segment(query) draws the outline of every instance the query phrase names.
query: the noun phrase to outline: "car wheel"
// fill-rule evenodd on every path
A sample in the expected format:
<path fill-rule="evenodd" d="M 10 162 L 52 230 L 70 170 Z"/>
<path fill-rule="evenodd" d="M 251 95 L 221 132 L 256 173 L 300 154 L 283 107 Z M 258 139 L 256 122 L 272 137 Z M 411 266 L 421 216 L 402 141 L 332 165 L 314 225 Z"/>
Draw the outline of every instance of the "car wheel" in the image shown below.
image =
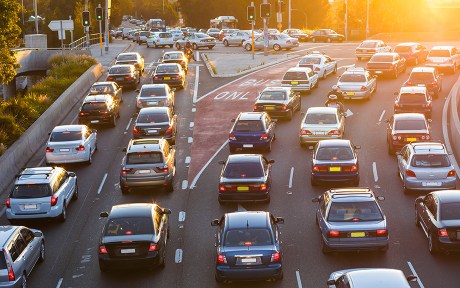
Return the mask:
<path fill-rule="evenodd" d="M 79 196 L 78 191 L 78 184 L 75 185 L 75 190 L 73 195 L 73 199 L 76 200 L 77 200 Z"/>
<path fill-rule="evenodd" d="M 301 102 L 300 100 L 298 106 L 296 110 L 299 111 L 301 110 Z"/>
<path fill-rule="evenodd" d="M 228 47 L 229 45 L 228 41 L 226 40 L 223 41 L 224 46 Z"/>
<path fill-rule="evenodd" d="M 330 254 L 332 252 L 330 248 L 327 245 L 324 240 L 323 238 L 322 240 L 322 234 L 321 237 L 321 250 L 323 254 Z"/>
<path fill-rule="evenodd" d="M 273 49 L 276 51 L 280 51 L 281 50 L 281 46 L 278 44 L 274 44 Z"/>
<path fill-rule="evenodd" d="M 198 50 L 198 47 L 196 43 L 193 43 L 192 46 L 193 51 L 194 50 Z"/>
<path fill-rule="evenodd" d="M 66 203 L 64 201 L 63 206 L 61 213 L 59 217 L 59 221 L 61 222 L 65 222 L 67 217 L 66 207 Z"/>
<path fill-rule="evenodd" d="M 175 45 L 177 50 L 181 50 L 182 48 L 180 44 L 179 43 L 175 43 L 177 44 Z"/>
<path fill-rule="evenodd" d="M 392 156 L 395 154 L 395 150 L 392 148 L 390 144 L 388 146 L 388 154 Z"/>
<path fill-rule="evenodd" d="M 149 48 L 150 48 L 149 44 L 150 43 L 146 42 L 146 47 Z"/>
<path fill-rule="evenodd" d="M 45 245 L 44 241 L 41 241 L 40 248 L 40 252 L 38 262 L 41 263 L 45 260 Z"/>
<path fill-rule="evenodd" d="M 215 275 L 215 281 L 218 283 L 224 283 L 224 280 L 216 274 Z"/>
<path fill-rule="evenodd" d="M 174 179 L 170 180 L 167 184 L 166 188 L 166 192 L 172 192 L 174 191 L 173 180 Z"/>
<path fill-rule="evenodd" d="M 420 225 L 420 221 L 418 211 L 416 207 L 415 208 L 415 224 L 418 228 Z"/>
<path fill-rule="evenodd" d="M 25 272 L 24 273 L 22 278 L 22 282 L 21 286 L 22 288 L 26 288 L 27 286 L 27 276 Z"/>
<path fill-rule="evenodd" d="M 252 49 L 252 45 L 248 43 L 248 44 L 245 45 L 245 50 L 247 51 L 251 51 Z"/>
<path fill-rule="evenodd" d="M 408 194 L 410 191 L 409 187 L 408 189 L 405 183 L 404 182 L 404 178 L 403 181 L 403 192 L 404 194 Z"/>
<path fill-rule="evenodd" d="M 89 154 L 88 159 L 86 162 L 87 165 L 91 165 L 92 161 L 92 152 L 93 151 L 89 150 Z"/>
<path fill-rule="evenodd" d="M 117 120 L 117 115 L 113 115 L 111 123 L 111 127 L 115 127 L 116 125 L 116 121 L 117 123 L 116 118 Z"/>
<path fill-rule="evenodd" d="M 264 203 L 269 204 L 271 199 L 270 196 L 271 195 L 268 195 L 266 201 L 265 199 Z"/>
<path fill-rule="evenodd" d="M 337 72 L 337 65 L 335 65 L 333 72 L 333 74 L 336 74 Z"/>
<path fill-rule="evenodd" d="M 428 248 L 430 253 L 432 254 L 436 254 L 439 250 L 439 245 L 436 239 L 435 240 L 432 233 L 430 233 L 428 239 Z"/>

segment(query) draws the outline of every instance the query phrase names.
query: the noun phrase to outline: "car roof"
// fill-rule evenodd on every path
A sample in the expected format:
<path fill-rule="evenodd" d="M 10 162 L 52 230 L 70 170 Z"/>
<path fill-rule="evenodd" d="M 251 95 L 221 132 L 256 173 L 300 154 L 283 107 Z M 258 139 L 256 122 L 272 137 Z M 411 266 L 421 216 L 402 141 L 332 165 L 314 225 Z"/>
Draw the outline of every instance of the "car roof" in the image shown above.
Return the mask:
<path fill-rule="evenodd" d="M 161 151 L 162 147 L 164 143 L 165 139 L 158 139 L 148 138 L 146 139 L 131 139 L 131 140 L 128 146 L 127 152 L 129 153 L 144 152 L 157 151 Z"/>
<path fill-rule="evenodd" d="M 331 199 L 334 199 L 334 201 L 343 202 L 356 201 L 356 202 L 360 201 L 364 202 L 369 201 L 375 201 L 375 197 L 374 194 L 370 188 L 360 187 L 356 187 L 351 188 L 339 188 L 335 189 L 335 188 L 331 189 L 326 192 L 327 193 L 331 194 Z"/>
<path fill-rule="evenodd" d="M 403 42 L 405 43 L 400 43 L 395 46 L 395 47 L 398 46 L 408 46 L 419 45 L 419 43 L 413 42 Z"/>
<path fill-rule="evenodd" d="M 113 96 L 106 94 L 99 94 L 97 95 L 88 95 L 84 98 L 83 103 L 94 102 L 105 102 L 108 97 L 112 98 L 111 97 Z"/>
<path fill-rule="evenodd" d="M 413 148 L 413 149 L 416 154 L 439 154 L 444 155 L 442 154 L 447 154 L 445 147 L 442 143 L 432 142 L 416 142 L 408 144 Z"/>
<path fill-rule="evenodd" d="M 435 191 L 431 192 L 431 193 L 436 195 L 441 202 L 442 203 L 460 202 L 460 190 L 443 190 L 441 191 Z"/>
<path fill-rule="evenodd" d="M 15 184 L 17 185 L 28 184 L 45 184 L 50 182 L 50 178 L 55 170 L 53 167 L 35 167 L 31 168 L 26 168 L 21 171 L 17 176 L 16 174 L 16 179 Z"/>
<path fill-rule="evenodd" d="M 373 269 L 358 269 L 349 271 L 347 274 L 353 284 L 353 287 L 362 287 L 385 288 L 389 287 L 396 288 L 408 288 L 410 287 L 405 276 L 402 271 L 394 269 L 378 268 Z"/>
<path fill-rule="evenodd" d="M 383 40 L 366 40 L 362 41 L 362 43 L 371 43 L 380 42 Z"/>
<path fill-rule="evenodd" d="M 399 55 L 398 53 L 394 52 L 379 52 L 375 53 L 372 57 L 376 56 L 374 55 L 383 56 L 394 56 Z"/>
<path fill-rule="evenodd" d="M 403 93 L 422 93 L 426 94 L 427 90 L 426 86 L 422 85 L 424 86 L 404 86 L 400 88 L 400 94 Z"/>
<path fill-rule="evenodd" d="M 139 111 L 139 115 L 142 114 L 163 114 L 167 113 L 170 108 L 168 107 L 146 107 L 144 108 L 143 108 Z"/>
<path fill-rule="evenodd" d="M 113 205 L 109 217 L 110 218 L 114 218 L 135 217 L 152 217 L 152 210 L 154 213 L 154 211 L 153 207 L 157 205 L 156 204 L 148 203 L 131 203 L 127 204 Z"/>
<path fill-rule="evenodd" d="M 416 72 L 434 72 L 435 68 L 433 67 L 414 67 L 411 72 L 411 73 Z"/>
<path fill-rule="evenodd" d="M 398 114 L 394 114 L 393 116 L 395 120 L 406 120 L 408 119 L 417 120 L 421 119 L 426 120 L 424 114 L 420 113 L 400 113 Z"/>
<path fill-rule="evenodd" d="M 308 107 L 306 114 L 320 113 L 327 114 L 336 114 L 337 112 L 337 108 L 333 107 L 310 107 L 309 109 Z"/>
<path fill-rule="evenodd" d="M 268 217 L 269 212 L 259 211 L 244 211 L 240 212 L 234 212 L 226 214 L 226 221 L 225 226 L 226 224 L 227 229 L 231 229 L 246 228 L 246 227 L 253 228 L 265 228 L 269 226 Z"/>
<path fill-rule="evenodd" d="M 292 90 L 291 87 L 284 87 L 274 86 L 270 86 L 272 87 L 267 87 L 261 92 L 270 91 L 279 91 L 290 92 Z"/>
<path fill-rule="evenodd" d="M 303 72 L 308 73 L 312 71 L 313 70 L 307 67 L 292 67 L 291 69 L 290 67 L 286 73 L 289 72 Z"/>
<path fill-rule="evenodd" d="M 241 120 L 260 120 L 264 114 L 266 112 L 241 112 L 239 115 L 238 119 Z"/>
<path fill-rule="evenodd" d="M 4 225 L 5 226 L 0 226 L 0 245 L 3 246 L 4 246 L 14 232 L 22 226 L 18 226 Z"/>
<path fill-rule="evenodd" d="M 227 160 L 226 163 L 239 163 L 256 162 L 260 162 L 260 158 L 263 156 L 259 154 L 232 154 L 230 155 L 229 155 Z"/>
<path fill-rule="evenodd" d="M 328 139 L 324 140 L 320 140 L 318 143 L 318 147 L 330 147 L 345 146 L 349 146 L 351 145 L 351 141 L 347 139 Z"/>
<path fill-rule="evenodd" d="M 440 45 L 438 46 L 434 46 L 430 49 L 433 50 L 449 50 L 453 48 L 454 48 L 454 46 L 442 45 L 442 46 Z"/>
<path fill-rule="evenodd" d="M 56 132 L 73 131 L 82 131 L 85 125 L 80 125 L 77 124 L 73 125 L 60 125 L 55 127 L 52 131 L 52 132 Z"/>
<path fill-rule="evenodd" d="M 112 81 L 100 81 L 102 82 L 97 82 L 93 83 L 92 88 L 93 86 L 104 85 L 111 85 L 116 82 Z"/>

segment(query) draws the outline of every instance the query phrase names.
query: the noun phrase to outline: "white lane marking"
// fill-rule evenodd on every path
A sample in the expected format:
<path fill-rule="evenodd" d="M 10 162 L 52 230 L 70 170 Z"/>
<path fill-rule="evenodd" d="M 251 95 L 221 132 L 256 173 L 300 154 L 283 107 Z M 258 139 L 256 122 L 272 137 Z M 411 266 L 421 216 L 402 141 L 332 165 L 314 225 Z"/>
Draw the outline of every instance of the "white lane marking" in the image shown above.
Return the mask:
<path fill-rule="evenodd" d="M 193 96 L 193 103 L 195 103 L 195 99 L 197 99 L 198 90 L 199 80 L 199 71 L 200 67 L 198 66 L 196 66 L 196 73 L 194 85 Z"/>
<path fill-rule="evenodd" d="M 192 108 L 192 112 L 196 112 L 196 108 L 194 108 L 196 107 Z"/>
<path fill-rule="evenodd" d="M 71 120 L 71 124 L 77 123 L 76 122 L 78 115 L 78 114 Z"/>
<path fill-rule="evenodd" d="M 355 64 L 350 64 L 352 65 L 346 65 L 338 67 L 337 69 L 345 68 L 346 70 L 346 68 L 355 67 Z"/>
<path fill-rule="evenodd" d="M 187 189 L 188 183 L 188 181 L 187 180 L 183 180 L 182 183 L 182 190 L 183 190 Z"/>
<path fill-rule="evenodd" d="M 189 164 L 191 161 L 191 157 L 190 156 L 186 156 L 185 160 L 185 164 Z"/>
<path fill-rule="evenodd" d="M 294 167 L 291 167 L 290 173 L 289 184 L 289 188 L 292 188 L 293 177 L 294 171 Z"/>
<path fill-rule="evenodd" d="M 242 212 L 247 211 L 241 204 L 238 204 L 237 209 L 238 212 Z"/>
<path fill-rule="evenodd" d="M 75 275 L 72 275 L 72 278 L 75 279 L 83 276 L 85 274 L 79 274 Z"/>
<path fill-rule="evenodd" d="M 183 252 L 182 249 L 176 249 L 175 256 L 175 263 L 179 263 L 178 264 L 182 262 L 182 256 Z"/>
<path fill-rule="evenodd" d="M 105 173 L 101 183 L 98 189 L 97 194 L 101 194 L 100 193 L 107 178 L 108 174 L 109 173 Z"/>
<path fill-rule="evenodd" d="M 42 166 L 45 161 L 46 158 L 45 157 L 43 158 L 42 159 L 38 164 L 38 166 Z"/>
<path fill-rule="evenodd" d="M 417 277 L 417 283 L 419 284 L 420 288 L 424 288 L 424 286 L 421 281 L 419 276 L 417 274 L 413 266 L 410 261 L 407 261 L 407 265 L 408 264 L 411 271 L 412 271 L 413 275 Z"/>
<path fill-rule="evenodd" d="M 188 137 L 188 143 L 192 143 L 193 141 L 193 137 Z"/>
<path fill-rule="evenodd" d="M 380 123 L 382 120 L 386 111 L 387 110 L 383 110 L 381 114 L 378 122 Z"/>
<path fill-rule="evenodd" d="M 302 288 L 303 287 L 302 284 L 299 271 L 297 269 L 296 273 L 296 277 L 298 288 Z"/>
<path fill-rule="evenodd" d="M 62 286 L 63 278 L 60 278 L 58 281 L 57 286 L 56 284 L 56 288 L 60 288 L 61 284 Z"/>
<path fill-rule="evenodd" d="M 200 52 L 198 51 L 196 51 L 196 58 L 194 58 L 198 60 L 196 61 L 201 61 L 200 58 Z"/>
<path fill-rule="evenodd" d="M 194 122 L 190 122 L 189 127 L 192 128 L 194 127 Z"/>
<path fill-rule="evenodd" d="M 179 220 L 177 221 L 181 222 L 185 221 L 186 212 L 184 211 L 180 211 L 179 214 Z"/>
<path fill-rule="evenodd" d="M 132 122 L 133 117 L 132 119 L 131 117 L 126 127 L 125 131 L 127 131 L 129 128 Z"/>
<path fill-rule="evenodd" d="M 349 117 L 355 114 L 349 109 L 346 109 L 348 110 L 344 113 L 345 115 L 345 117 Z"/>
<path fill-rule="evenodd" d="M 191 186 L 190 184 L 190 189 L 194 189 L 196 183 L 200 177 L 201 175 L 207 167 L 211 162 L 223 148 L 227 145 L 228 141 L 227 139 L 221 146 L 207 162 L 201 169 L 192 181 Z"/>
<path fill-rule="evenodd" d="M 373 165 L 373 171 L 374 181 L 377 182 L 378 182 L 378 175 L 376 162 L 373 162 L 372 167 Z"/>

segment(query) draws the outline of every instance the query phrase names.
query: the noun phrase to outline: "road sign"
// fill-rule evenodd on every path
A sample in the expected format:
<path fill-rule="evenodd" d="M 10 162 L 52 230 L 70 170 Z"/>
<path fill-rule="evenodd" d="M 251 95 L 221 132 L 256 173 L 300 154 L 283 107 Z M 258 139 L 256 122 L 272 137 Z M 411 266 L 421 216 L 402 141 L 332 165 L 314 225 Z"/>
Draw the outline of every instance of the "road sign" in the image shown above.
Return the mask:
<path fill-rule="evenodd" d="M 53 31 L 67 30 L 73 31 L 74 29 L 74 21 L 72 20 L 54 20 L 49 23 L 48 27 Z M 61 21 L 62 23 L 62 29 L 61 26 Z"/>

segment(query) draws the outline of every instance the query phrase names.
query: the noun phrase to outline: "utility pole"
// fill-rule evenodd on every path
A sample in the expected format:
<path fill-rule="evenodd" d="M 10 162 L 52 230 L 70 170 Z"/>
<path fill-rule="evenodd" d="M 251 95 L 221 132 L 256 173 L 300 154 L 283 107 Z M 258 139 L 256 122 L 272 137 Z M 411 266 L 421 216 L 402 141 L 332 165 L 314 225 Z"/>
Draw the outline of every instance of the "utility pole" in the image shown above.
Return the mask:
<path fill-rule="evenodd" d="M 348 39 L 348 0 L 344 0 L 345 4 L 345 17 L 344 21 L 345 31 L 345 38 L 346 42 Z"/>
<path fill-rule="evenodd" d="M 288 0 L 288 28 L 291 29 L 291 0 Z"/>
<path fill-rule="evenodd" d="M 102 18 L 103 20 L 102 12 L 102 8 L 100 3 L 99 3 L 97 8 L 96 9 L 96 18 L 99 24 L 99 40 L 100 52 L 101 56 L 103 55 L 103 51 L 102 46 L 103 48 L 102 41 Z"/>
<path fill-rule="evenodd" d="M 33 2 L 34 8 L 35 22 L 35 26 L 36 34 L 38 34 L 38 19 L 37 4 L 37 0 L 34 0 Z"/>
<path fill-rule="evenodd" d="M 110 14 L 111 6 L 111 0 L 105 0 L 106 9 L 105 10 L 105 51 L 108 52 L 109 50 L 109 24 L 110 18 L 111 12 Z"/>
<path fill-rule="evenodd" d="M 268 44 L 269 46 L 268 31 L 267 22 L 269 18 L 271 15 L 271 8 L 269 3 L 268 5 L 268 0 L 264 0 L 263 3 L 262 5 L 261 3 L 261 17 L 263 18 L 264 28 L 264 56 L 268 56 Z"/>
<path fill-rule="evenodd" d="M 370 4 L 370 0 L 367 0 L 366 18 L 366 39 L 368 39 L 369 35 L 369 16 Z"/>

